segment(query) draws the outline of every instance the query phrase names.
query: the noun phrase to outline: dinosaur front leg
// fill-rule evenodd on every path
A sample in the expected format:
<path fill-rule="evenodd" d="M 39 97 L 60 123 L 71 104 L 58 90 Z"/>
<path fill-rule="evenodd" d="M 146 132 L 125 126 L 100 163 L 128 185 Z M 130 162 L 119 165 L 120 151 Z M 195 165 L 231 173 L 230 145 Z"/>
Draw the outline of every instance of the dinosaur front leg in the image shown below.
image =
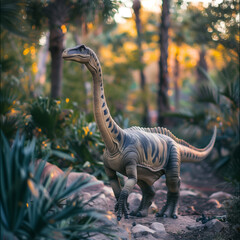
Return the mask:
<path fill-rule="evenodd" d="M 172 148 L 170 155 L 169 162 L 169 163 L 166 170 L 166 184 L 168 189 L 167 200 L 166 204 L 163 207 L 160 212 L 155 215 L 158 217 L 166 217 L 170 216 L 175 219 L 178 217 L 177 210 L 178 210 L 179 188 L 180 190 L 180 160 L 179 153 L 177 149 L 178 148 Z"/>
<path fill-rule="evenodd" d="M 149 186 L 148 184 L 141 180 L 137 180 L 139 181 L 137 182 L 142 191 L 142 199 L 139 207 L 136 211 L 132 211 L 130 214 L 131 216 L 144 217 L 148 215 L 148 210 L 152 203 L 152 199 L 154 198 L 155 192 L 153 186 Z"/>
<path fill-rule="evenodd" d="M 118 201 L 116 205 L 115 210 L 117 213 L 117 219 L 119 222 L 124 214 L 125 219 L 126 218 L 128 218 L 128 208 L 127 199 L 129 195 L 137 181 L 137 170 L 136 163 L 132 161 L 131 163 L 130 161 L 126 167 L 125 166 L 126 174 L 128 178 L 120 194 Z"/>
<path fill-rule="evenodd" d="M 119 182 L 119 180 L 116 174 L 116 171 L 115 171 L 111 169 L 106 166 L 105 167 L 105 171 L 109 179 L 110 184 L 113 190 L 116 200 L 118 201 L 121 191 L 121 186 Z"/>

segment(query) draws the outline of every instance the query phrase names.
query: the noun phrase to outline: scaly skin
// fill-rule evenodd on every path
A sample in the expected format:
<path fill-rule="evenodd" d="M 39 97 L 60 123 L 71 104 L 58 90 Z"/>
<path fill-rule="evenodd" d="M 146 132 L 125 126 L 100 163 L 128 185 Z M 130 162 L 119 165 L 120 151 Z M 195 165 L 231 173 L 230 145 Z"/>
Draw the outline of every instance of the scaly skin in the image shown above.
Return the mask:
<path fill-rule="evenodd" d="M 94 111 L 95 119 L 106 147 L 104 154 L 104 166 L 117 201 L 115 208 L 117 215 L 117 219 L 120 221 L 123 215 L 128 219 L 128 208 L 127 199 L 136 183 L 140 186 L 143 196 L 139 207 L 136 212 L 131 212 L 130 215 L 141 217 L 147 216 L 150 205 L 155 194 L 152 184 L 164 174 L 166 175 L 166 184 L 168 189 L 167 200 L 166 204 L 156 216 L 165 217 L 170 216 L 177 219 L 177 213 L 180 184 L 180 166 L 181 162 L 197 162 L 203 160 L 211 151 L 214 145 L 217 131 L 215 126 L 212 138 L 208 145 L 203 149 L 199 149 L 176 137 L 168 130 L 164 128 L 146 128 L 134 127 L 126 129 L 121 129 L 116 123 L 111 116 L 105 99 L 102 74 L 100 63 L 94 51 L 82 45 L 72 48 L 66 49 L 62 55 L 65 60 L 75 61 L 86 65 L 92 75 L 93 81 Z M 117 175 L 118 172 L 128 177 L 123 188 L 121 189 Z"/>

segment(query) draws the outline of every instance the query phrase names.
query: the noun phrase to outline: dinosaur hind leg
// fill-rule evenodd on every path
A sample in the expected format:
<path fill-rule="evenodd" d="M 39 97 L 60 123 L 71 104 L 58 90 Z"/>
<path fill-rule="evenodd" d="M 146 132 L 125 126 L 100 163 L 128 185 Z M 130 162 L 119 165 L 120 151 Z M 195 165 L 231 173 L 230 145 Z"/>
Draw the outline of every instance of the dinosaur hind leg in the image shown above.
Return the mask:
<path fill-rule="evenodd" d="M 177 218 L 178 216 L 177 212 L 178 208 L 179 191 L 180 187 L 180 155 L 178 150 L 174 145 L 171 150 L 169 159 L 169 163 L 166 170 L 166 183 L 168 190 L 167 197 L 167 201 L 159 213 L 156 214 L 157 217 L 167 217 L 169 216 L 173 218 Z"/>
<path fill-rule="evenodd" d="M 152 199 L 154 198 L 155 192 L 153 186 L 148 185 L 147 183 L 141 180 L 138 180 L 137 184 L 138 184 L 142 191 L 142 199 L 140 205 L 136 211 L 132 211 L 130 214 L 131 216 L 144 217 L 148 215 L 148 210 L 152 203 Z"/>

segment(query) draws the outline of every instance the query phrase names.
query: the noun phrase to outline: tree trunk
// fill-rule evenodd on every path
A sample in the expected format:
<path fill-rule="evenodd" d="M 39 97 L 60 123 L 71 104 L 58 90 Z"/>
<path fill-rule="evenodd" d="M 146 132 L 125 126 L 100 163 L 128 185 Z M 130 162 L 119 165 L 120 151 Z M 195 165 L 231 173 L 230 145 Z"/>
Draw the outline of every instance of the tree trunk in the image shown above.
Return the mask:
<path fill-rule="evenodd" d="M 168 121 L 167 121 L 166 117 L 163 116 L 163 113 L 167 112 L 170 110 L 170 106 L 168 96 L 169 81 L 168 70 L 168 66 L 167 62 L 168 58 L 168 31 L 170 24 L 169 8 L 170 2 L 169 0 L 163 0 L 162 7 L 161 23 L 160 28 L 159 34 L 160 40 L 160 49 L 159 72 L 159 77 L 158 96 L 158 100 L 157 104 L 158 108 L 158 126 L 162 126 L 166 125 Z"/>
<path fill-rule="evenodd" d="M 175 111 L 179 110 L 180 93 L 179 89 L 179 85 L 178 81 L 179 77 L 179 63 L 178 59 L 179 55 L 179 46 L 177 46 L 177 49 L 175 57 L 174 79 L 174 97 L 175 107 Z"/>
<path fill-rule="evenodd" d="M 139 60 L 141 64 L 140 75 L 140 84 L 142 92 L 143 97 L 142 98 L 143 113 L 142 124 L 144 126 L 148 126 L 149 124 L 149 114 L 148 105 L 146 99 L 146 83 L 145 76 L 143 70 L 143 62 L 142 58 L 143 54 L 142 49 L 142 40 L 141 23 L 140 14 L 141 4 L 140 0 L 134 0 L 133 3 L 133 7 L 132 5 L 135 15 L 135 20 L 137 32 L 137 43 L 140 54 L 140 58 Z"/>
<path fill-rule="evenodd" d="M 206 58 L 206 50 L 205 46 L 201 46 L 201 48 L 199 54 L 199 60 L 197 66 L 197 85 L 198 87 L 203 84 L 203 83 L 208 81 L 206 74 L 208 70 L 206 59 L 205 56 Z"/>
<path fill-rule="evenodd" d="M 47 18 L 48 17 L 50 33 L 49 42 L 49 48 L 51 55 L 51 97 L 54 98 L 60 98 L 61 96 L 62 80 L 62 57 L 64 34 L 61 27 L 62 27 L 64 23 L 65 23 L 68 16 L 69 6 L 67 1 L 63 0 L 54 0 L 49 3 L 45 10 L 46 14 Z"/>
<path fill-rule="evenodd" d="M 52 28 L 51 30 L 50 28 L 50 41 L 49 48 L 51 55 L 51 97 L 55 99 L 61 97 L 62 81 L 62 62 L 63 42 L 63 35 L 60 29 L 56 28 Z"/>

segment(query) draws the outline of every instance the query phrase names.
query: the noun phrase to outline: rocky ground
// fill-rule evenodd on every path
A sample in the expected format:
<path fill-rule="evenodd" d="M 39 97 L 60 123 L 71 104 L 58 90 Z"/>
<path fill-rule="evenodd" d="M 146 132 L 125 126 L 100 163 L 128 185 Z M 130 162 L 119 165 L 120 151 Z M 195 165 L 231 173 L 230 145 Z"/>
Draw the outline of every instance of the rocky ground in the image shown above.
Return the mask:
<path fill-rule="evenodd" d="M 150 208 L 148 217 L 142 218 L 132 217 L 130 216 L 128 220 L 123 218 L 119 223 L 116 219 L 113 209 L 114 209 L 115 201 L 111 187 L 104 184 L 102 181 L 98 181 L 95 177 L 91 177 L 91 181 L 95 181 L 97 185 L 87 188 L 81 194 L 87 202 L 93 196 L 102 192 L 93 202 L 89 203 L 90 206 L 96 207 L 107 211 L 106 219 L 111 225 L 113 232 L 117 237 L 113 239 L 120 239 L 124 240 L 131 239 L 139 239 L 137 240 L 150 239 L 175 240 L 182 239 L 186 240 L 203 239 L 214 239 L 218 240 L 229 239 L 240 239 L 230 228 L 228 223 L 217 220 L 223 218 L 226 213 L 223 207 L 223 201 L 232 197 L 233 191 L 230 186 L 212 174 L 209 167 L 204 163 L 199 164 L 183 164 L 181 172 L 181 183 L 179 215 L 179 219 L 163 218 L 156 218 L 155 213 L 165 204 L 167 191 L 164 176 L 154 184 L 156 192 L 153 204 Z M 141 198 L 140 189 L 136 186 L 133 193 L 130 194 L 128 200 L 130 207 L 130 211 L 139 206 Z M 68 184 L 82 176 L 88 177 L 88 173 L 70 173 L 68 180 Z M 203 213 L 205 216 L 213 219 L 204 223 L 200 221 L 197 222 L 196 219 L 201 218 Z M 105 240 L 107 236 L 99 235 L 90 238 L 93 240 Z"/>

